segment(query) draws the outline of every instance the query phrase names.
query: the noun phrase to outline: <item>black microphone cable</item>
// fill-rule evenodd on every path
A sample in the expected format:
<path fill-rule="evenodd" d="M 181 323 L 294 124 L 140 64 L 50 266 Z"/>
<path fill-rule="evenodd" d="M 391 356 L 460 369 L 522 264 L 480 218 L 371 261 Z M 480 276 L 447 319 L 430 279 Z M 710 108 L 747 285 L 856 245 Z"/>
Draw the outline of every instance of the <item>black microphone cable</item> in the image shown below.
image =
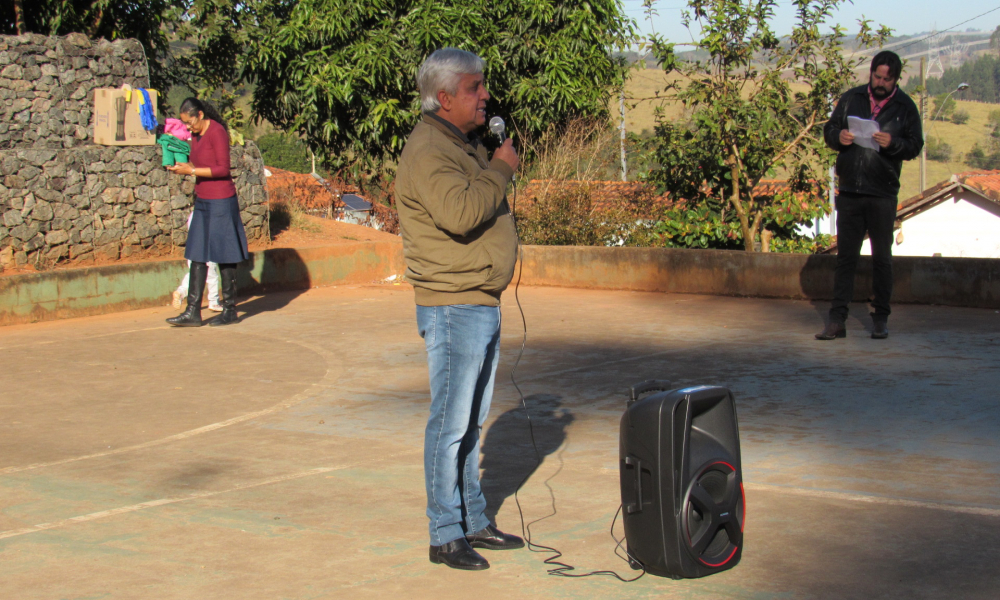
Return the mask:
<path fill-rule="evenodd" d="M 526 319 L 519 298 L 519 288 L 523 267 L 522 247 L 516 217 L 517 184 L 512 187 L 513 202 L 510 207 L 510 214 L 516 237 L 516 252 L 515 256 L 518 261 L 518 272 L 514 290 L 515 299 L 522 322 L 523 333 L 521 346 L 510 372 L 510 379 L 519 396 L 522 408 L 528 423 L 530 437 L 536 460 L 536 467 L 526 474 L 515 490 L 514 498 L 518 511 L 523 535 L 529 550 L 533 552 L 552 553 L 551 557 L 545 559 L 544 564 L 552 566 L 547 571 L 549 575 L 574 578 L 580 578 L 601 575 L 613 576 L 620 581 L 628 583 L 638 580 L 646 573 L 642 563 L 631 556 L 623 545 L 623 540 L 618 539 L 614 533 L 614 528 L 622 508 L 620 504 L 612 521 L 609 533 L 616 543 L 615 554 L 629 565 L 639 565 L 642 571 L 639 575 L 633 578 L 624 578 L 614 571 L 608 570 L 600 570 L 583 573 L 571 573 L 577 568 L 559 560 L 564 555 L 558 549 L 533 542 L 530 529 L 531 525 L 552 516 L 557 513 L 554 491 L 549 484 L 549 479 L 543 481 L 551 499 L 552 513 L 525 525 L 524 514 L 518 498 L 518 494 L 529 478 L 541 465 L 543 460 L 536 442 L 531 418 L 526 403 L 525 397 L 515 378 L 515 374 L 526 347 L 527 331 Z"/>

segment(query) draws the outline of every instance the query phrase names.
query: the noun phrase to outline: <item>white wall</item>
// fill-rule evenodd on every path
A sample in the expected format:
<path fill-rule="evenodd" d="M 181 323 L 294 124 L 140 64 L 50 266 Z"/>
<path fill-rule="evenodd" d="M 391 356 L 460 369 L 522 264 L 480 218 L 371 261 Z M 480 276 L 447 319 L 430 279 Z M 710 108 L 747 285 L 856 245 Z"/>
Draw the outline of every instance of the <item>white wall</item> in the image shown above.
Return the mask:
<path fill-rule="evenodd" d="M 902 222 L 903 243 L 893 245 L 893 254 L 897 256 L 931 256 L 938 254 L 944 257 L 965 257 L 1000 258 L 1000 206 L 966 190 L 961 190 L 954 196 L 918 215 Z M 862 248 L 862 254 L 870 255 L 870 245 L 867 239 Z M 897 239 L 900 231 L 896 231 L 893 236 Z"/>

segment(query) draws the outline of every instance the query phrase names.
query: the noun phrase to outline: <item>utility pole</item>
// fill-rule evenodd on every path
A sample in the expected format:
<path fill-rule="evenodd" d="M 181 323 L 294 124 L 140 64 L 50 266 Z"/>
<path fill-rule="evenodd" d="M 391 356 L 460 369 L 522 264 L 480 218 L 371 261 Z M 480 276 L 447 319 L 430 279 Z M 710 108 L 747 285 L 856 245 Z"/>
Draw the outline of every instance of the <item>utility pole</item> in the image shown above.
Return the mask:
<path fill-rule="evenodd" d="M 920 159 L 920 173 L 919 182 L 920 194 L 926 189 L 926 124 L 925 120 L 927 95 L 926 82 L 926 57 L 921 55 L 920 62 L 920 84 L 921 88 L 920 103 L 920 110 L 922 133 L 924 144 L 921 150 Z"/>
<path fill-rule="evenodd" d="M 624 86 L 622 87 L 620 98 L 620 143 L 621 165 L 621 181 L 627 181 L 626 143 L 625 109 L 625 97 Z"/>

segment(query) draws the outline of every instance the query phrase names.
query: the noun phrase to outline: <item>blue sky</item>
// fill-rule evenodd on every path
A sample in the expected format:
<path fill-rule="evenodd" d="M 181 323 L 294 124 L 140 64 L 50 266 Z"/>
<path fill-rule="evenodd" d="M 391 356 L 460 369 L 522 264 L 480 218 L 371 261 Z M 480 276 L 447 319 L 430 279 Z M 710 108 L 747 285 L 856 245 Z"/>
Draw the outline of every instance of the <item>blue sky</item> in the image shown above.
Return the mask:
<path fill-rule="evenodd" d="M 997 10 L 958 27 L 955 31 L 964 31 L 969 28 L 992 31 L 1000 22 L 1000 0 L 963 0 L 957 3 L 940 0 L 856 0 L 853 4 L 845 3 L 834 17 L 833 22 L 837 22 L 846 27 L 849 34 L 856 33 L 858 19 L 864 17 L 872 20 L 875 24 L 883 24 L 892 28 L 895 35 L 910 35 L 930 31 L 935 27 L 940 31 L 997 8 Z M 628 16 L 636 20 L 642 32 L 648 33 L 653 29 L 673 42 L 690 42 L 690 35 L 680 22 L 681 11 L 686 5 L 685 0 L 658 0 L 655 5 L 659 15 L 651 25 L 642 12 L 642 0 L 623 0 L 623 5 Z M 787 0 L 779 0 L 774 25 L 777 33 L 784 34 L 789 32 L 794 21 L 794 6 Z"/>

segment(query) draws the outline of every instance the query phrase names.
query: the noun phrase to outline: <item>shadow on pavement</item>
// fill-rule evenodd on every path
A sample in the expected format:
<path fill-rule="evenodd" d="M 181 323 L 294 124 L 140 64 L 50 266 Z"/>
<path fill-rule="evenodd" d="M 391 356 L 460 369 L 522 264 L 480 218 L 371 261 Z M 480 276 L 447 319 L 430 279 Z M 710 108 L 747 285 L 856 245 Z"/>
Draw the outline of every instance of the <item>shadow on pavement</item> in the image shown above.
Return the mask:
<path fill-rule="evenodd" d="M 240 296 L 261 295 L 238 306 L 242 319 L 253 317 L 260 313 L 276 311 L 286 306 L 295 298 L 311 288 L 311 279 L 308 269 L 297 250 L 281 248 L 252 253 L 249 259 L 238 266 L 238 292 Z"/>
<path fill-rule="evenodd" d="M 816 327 L 819 332 L 828 321 L 829 317 L 830 300 L 833 295 L 833 275 L 836 262 L 836 255 L 815 254 L 809 256 L 805 265 L 799 273 L 801 291 L 808 299 L 820 318 L 820 324 Z M 868 314 L 872 285 L 872 266 L 870 256 L 860 256 L 855 275 L 854 295 L 848 318 L 855 320 L 869 332 L 872 327 L 872 320 Z"/>
<path fill-rule="evenodd" d="M 530 415 L 530 424 L 523 407 L 519 406 L 500 415 L 488 430 L 481 447 L 481 483 L 487 502 L 487 516 L 493 521 L 506 499 L 514 495 L 520 485 L 534 473 L 545 457 L 555 453 L 566 440 L 568 427 L 574 420 L 574 415 L 562 406 L 562 397 L 554 394 L 534 394 L 524 398 Z M 532 433 L 534 438 L 534 447 L 532 443 Z"/>

